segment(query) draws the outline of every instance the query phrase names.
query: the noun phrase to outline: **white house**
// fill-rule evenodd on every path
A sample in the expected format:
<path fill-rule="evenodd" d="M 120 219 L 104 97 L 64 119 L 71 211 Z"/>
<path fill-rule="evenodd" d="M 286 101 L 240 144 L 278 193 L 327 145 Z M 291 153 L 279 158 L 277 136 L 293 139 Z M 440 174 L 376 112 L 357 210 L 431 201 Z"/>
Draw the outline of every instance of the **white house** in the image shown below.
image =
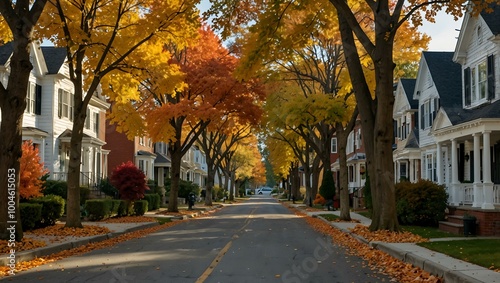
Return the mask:
<path fill-rule="evenodd" d="M 32 43 L 30 59 L 34 67 L 30 75 L 27 98 L 27 105 L 23 119 L 23 140 L 32 140 L 39 151 L 46 168 L 50 171 L 50 179 L 67 180 L 70 141 L 74 115 L 73 100 L 74 87 L 70 80 L 68 67 L 65 63 L 67 51 L 63 48 L 49 47 L 42 47 Z M 80 181 L 82 185 L 92 186 L 107 174 L 106 158 L 108 151 L 101 149 L 104 144 L 104 126 L 105 112 L 109 106 L 104 97 L 97 93 L 91 99 L 87 112 L 87 120 L 85 125 L 82 149 L 82 160 Z M 0 76 L 2 84 L 6 85 L 10 74 L 9 63 L 12 48 L 10 44 L 0 45 Z"/>

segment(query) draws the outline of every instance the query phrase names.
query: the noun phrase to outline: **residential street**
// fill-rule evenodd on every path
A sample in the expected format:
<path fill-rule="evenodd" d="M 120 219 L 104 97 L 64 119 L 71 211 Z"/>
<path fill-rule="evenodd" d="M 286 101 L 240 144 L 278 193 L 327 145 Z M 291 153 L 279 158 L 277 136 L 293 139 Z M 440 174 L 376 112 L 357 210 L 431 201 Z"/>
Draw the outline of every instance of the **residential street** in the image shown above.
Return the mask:
<path fill-rule="evenodd" d="M 208 217 L 185 221 L 168 229 L 144 237 L 119 244 L 107 249 L 98 250 L 79 256 L 70 257 L 60 261 L 35 268 L 4 279 L 10 282 L 174 282 L 340 282 L 389 282 L 389 278 L 373 271 L 359 258 L 348 255 L 342 247 L 332 246 L 330 240 L 315 232 L 301 219 L 292 213 L 269 196 L 255 196 L 246 202 L 226 207 Z"/>

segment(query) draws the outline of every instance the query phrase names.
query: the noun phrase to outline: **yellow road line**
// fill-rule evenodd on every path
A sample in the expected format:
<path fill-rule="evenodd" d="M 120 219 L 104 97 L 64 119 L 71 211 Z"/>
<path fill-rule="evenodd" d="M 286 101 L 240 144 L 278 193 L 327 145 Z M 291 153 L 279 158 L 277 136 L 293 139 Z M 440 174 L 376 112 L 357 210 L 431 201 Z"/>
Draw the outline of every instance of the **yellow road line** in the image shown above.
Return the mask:
<path fill-rule="evenodd" d="M 232 236 L 230 241 L 223 247 L 211 263 L 203 273 L 195 282 L 196 283 L 203 283 L 213 271 L 219 263 L 223 257 L 232 245 L 234 239 L 238 238 L 237 234 L 243 230 L 250 222 L 249 220 L 256 209 L 255 207 L 251 212 L 250 214 L 245 221 L 245 224 Z"/>

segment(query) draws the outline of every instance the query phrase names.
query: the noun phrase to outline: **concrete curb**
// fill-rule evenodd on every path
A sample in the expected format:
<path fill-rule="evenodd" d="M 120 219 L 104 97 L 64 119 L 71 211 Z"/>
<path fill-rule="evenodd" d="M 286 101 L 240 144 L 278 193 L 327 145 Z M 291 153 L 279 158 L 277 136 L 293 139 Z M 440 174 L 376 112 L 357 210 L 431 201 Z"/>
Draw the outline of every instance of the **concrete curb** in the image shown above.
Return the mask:
<path fill-rule="evenodd" d="M 500 273 L 492 271 L 477 265 L 462 261 L 440 253 L 429 250 L 412 243 L 397 243 L 375 242 L 370 242 L 337 223 L 330 221 L 318 215 L 313 215 L 337 229 L 352 236 L 359 241 L 368 245 L 375 249 L 382 251 L 399 260 L 409 263 L 426 271 L 433 275 L 443 278 L 445 283 L 491 283 L 500 282 Z"/>

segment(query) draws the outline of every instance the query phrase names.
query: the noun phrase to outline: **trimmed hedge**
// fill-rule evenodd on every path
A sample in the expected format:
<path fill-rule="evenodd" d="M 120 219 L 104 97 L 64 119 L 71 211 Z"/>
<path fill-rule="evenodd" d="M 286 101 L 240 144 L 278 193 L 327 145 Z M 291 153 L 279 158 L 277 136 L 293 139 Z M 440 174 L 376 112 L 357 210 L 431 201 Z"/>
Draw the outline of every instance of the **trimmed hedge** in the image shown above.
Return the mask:
<path fill-rule="evenodd" d="M 54 225 L 59 218 L 64 214 L 64 210 L 66 201 L 60 196 L 56 195 L 47 195 L 42 197 L 30 199 L 28 203 L 37 203 L 42 205 L 41 218 L 37 225 L 35 226 L 39 227 L 44 227 Z"/>
<path fill-rule="evenodd" d="M 38 203 L 20 203 L 19 205 L 21 220 L 22 228 L 24 231 L 31 230 L 35 228 L 37 223 L 41 222 L 42 210 L 43 205 Z"/>
<path fill-rule="evenodd" d="M 408 225 L 433 226 L 438 226 L 440 220 L 444 220 L 448 197 L 444 186 L 432 182 L 427 180 L 421 180 L 417 183 L 403 182 L 395 184 L 396 192 L 396 197 L 397 201 L 396 206 L 398 219 L 401 224 Z"/>
<path fill-rule="evenodd" d="M 111 216 L 111 211 L 113 204 L 112 200 L 106 199 L 97 199 L 93 200 L 87 200 L 85 203 L 85 209 L 87 213 L 89 220 L 94 221 L 103 219 L 107 218 Z"/>
<path fill-rule="evenodd" d="M 60 196 L 64 199 L 67 199 L 67 182 L 64 181 L 46 180 L 44 184 L 42 189 L 42 193 L 45 195 L 55 195 Z"/>
<path fill-rule="evenodd" d="M 159 194 L 154 193 L 152 194 L 145 194 L 143 200 L 146 200 L 148 203 L 148 210 L 156 210 L 160 208 L 161 198 Z"/>
<path fill-rule="evenodd" d="M 131 215 L 133 214 L 132 207 L 129 206 L 127 201 L 123 200 L 120 200 L 120 201 L 117 214 L 120 217 Z"/>
<path fill-rule="evenodd" d="M 148 210 L 148 201 L 144 200 L 136 200 L 138 201 L 134 201 L 133 210 L 134 208 L 134 215 L 139 216 L 141 216 L 145 214 Z"/>

